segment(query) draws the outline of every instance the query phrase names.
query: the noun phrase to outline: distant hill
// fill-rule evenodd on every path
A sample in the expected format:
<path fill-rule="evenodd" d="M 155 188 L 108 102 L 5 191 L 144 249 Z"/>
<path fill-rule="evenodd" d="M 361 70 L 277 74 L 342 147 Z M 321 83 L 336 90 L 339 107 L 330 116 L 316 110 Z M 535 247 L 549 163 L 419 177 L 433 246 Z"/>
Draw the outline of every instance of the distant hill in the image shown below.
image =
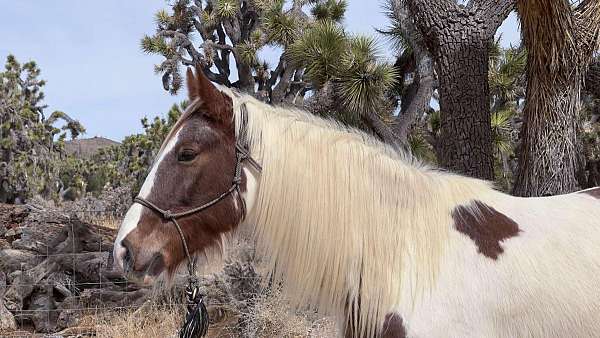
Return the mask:
<path fill-rule="evenodd" d="M 99 151 L 100 149 L 120 144 L 120 143 L 106 138 L 100 137 L 95 137 L 91 138 L 78 139 L 65 142 L 65 146 L 67 154 L 73 155 L 80 158 L 89 158 Z"/>

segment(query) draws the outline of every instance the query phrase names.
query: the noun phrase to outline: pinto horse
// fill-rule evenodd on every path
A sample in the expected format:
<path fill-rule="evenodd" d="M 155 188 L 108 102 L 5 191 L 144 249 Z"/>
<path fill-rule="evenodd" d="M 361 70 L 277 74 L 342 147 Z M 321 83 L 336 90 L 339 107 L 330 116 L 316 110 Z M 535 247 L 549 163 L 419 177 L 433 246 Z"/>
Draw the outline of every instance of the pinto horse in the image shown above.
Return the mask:
<path fill-rule="evenodd" d="M 258 251 L 266 259 L 273 277 L 281 281 L 292 303 L 336 316 L 346 337 L 600 337 L 600 188 L 566 195 L 540 198 L 518 198 L 496 191 L 489 183 L 430 168 L 394 150 L 366 134 L 298 110 L 270 106 L 213 84 L 199 71 L 188 70 L 187 83 L 191 103 L 168 136 L 139 194 L 140 200 L 128 209 L 114 246 L 115 263 L 131 275 L 152 282 L 161 272 L 170 275 L 187 259 L 186 250 L 193 256 L 219 244 L 224 236 L 243 223 L 253 227 Z M 240 138 L 252 158 L 263 168 L 239 159 Z M 180 213 L 176 224 L 160 213 L 169 209 L 169 215 Z"/>

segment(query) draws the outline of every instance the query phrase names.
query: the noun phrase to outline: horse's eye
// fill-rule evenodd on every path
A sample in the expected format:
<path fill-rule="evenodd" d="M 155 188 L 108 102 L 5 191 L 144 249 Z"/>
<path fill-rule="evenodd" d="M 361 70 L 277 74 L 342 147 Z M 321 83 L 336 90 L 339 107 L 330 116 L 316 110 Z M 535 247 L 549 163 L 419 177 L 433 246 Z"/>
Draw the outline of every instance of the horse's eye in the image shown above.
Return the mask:
<path fill-rule="evenodd" d="M 189 162 L 193 160 L 194 160 L 197 155 L 196 151 L 195 151 L 191 149 L 183 149 L 183 150 L 179 152 L 177 159 L 180 162 Z"/>

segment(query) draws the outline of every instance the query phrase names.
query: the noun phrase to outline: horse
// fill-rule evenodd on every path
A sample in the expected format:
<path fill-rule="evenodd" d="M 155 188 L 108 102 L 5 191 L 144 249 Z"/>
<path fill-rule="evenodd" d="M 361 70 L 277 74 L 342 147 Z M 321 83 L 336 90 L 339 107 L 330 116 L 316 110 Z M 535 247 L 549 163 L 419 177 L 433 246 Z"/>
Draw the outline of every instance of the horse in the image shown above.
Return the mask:
<path fill-rule="evenodd" d="M 600 337 L 600 197 L 600 187 L 560 196 L 533 198 L 512 197 L 495 189 L 491 183 L 430 167 L 364 133 L 300 110 L 272 106 L 209 81 L 200 69 L 186 70 L 190 104 L 166 138 L 135 202 L 125 215 L 114 244 L 114 263 L 133 277 L 150 284 L 161 274 L 169 276 L 192 256 L 220 246 L 224 237 L 244 224 L 252 227 L 257 251 L 264 259 L 273 280 L 280 280 L 292 306 L 305 307 L 337 317 L 341 334 L 353 337 Z"/>

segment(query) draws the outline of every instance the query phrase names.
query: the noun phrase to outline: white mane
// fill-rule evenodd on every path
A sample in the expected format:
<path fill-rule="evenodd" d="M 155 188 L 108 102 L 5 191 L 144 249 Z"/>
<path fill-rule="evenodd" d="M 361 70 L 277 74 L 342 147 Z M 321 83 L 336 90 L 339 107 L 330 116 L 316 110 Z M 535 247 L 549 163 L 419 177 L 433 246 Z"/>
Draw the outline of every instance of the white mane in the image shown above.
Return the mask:
<path fill-rule="evenodd" d="M 401 154 L 366 134 L 298 110 L 278 108 L 260 102 L 249 96 L 240 96 L 222 88 L 233 98 L 236 129 L 239 133 L 240 108 L 243 103 L 248 111 L 247 134 L 252 155 L 262 166 L 256 202 L 246 220 L 256 227 L 257 249 L 266 259 L 275 278 L 284 280 L 284 288 L 295 306 L 309 304 L 317 310 L 332 314 L 343 315 L 346 308 L 358 311 L 354 317 L 361 333 L 373 333 L 381 327 L 385 316 L 402 297 L 416 298 L 429 290 L 436 278 L 441 257 L 451 244 L 447 239 L 452 225 L 451 211 L 457 204 L 468 203 L 473 196 L 497 193 L 485 182 L 433 170 Z M 412 290 L 410 294 L 403 294 L 401 285 Z"/>

